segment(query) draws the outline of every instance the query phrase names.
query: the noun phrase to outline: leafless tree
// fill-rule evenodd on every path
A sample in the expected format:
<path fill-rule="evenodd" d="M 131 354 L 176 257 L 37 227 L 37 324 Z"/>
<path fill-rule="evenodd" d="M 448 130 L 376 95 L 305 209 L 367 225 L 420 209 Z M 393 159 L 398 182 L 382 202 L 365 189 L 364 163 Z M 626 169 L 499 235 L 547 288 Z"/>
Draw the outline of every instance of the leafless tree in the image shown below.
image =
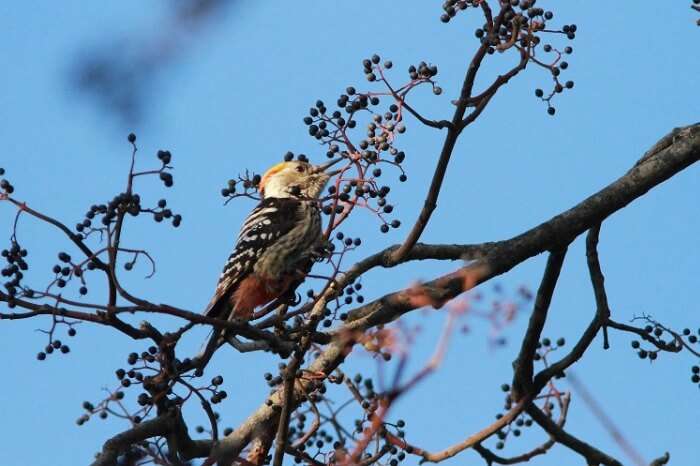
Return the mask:
<path fill-rule="evenodd" d="M 71 350 L 58 336 L 72 336 L 79 321 L 104 326 L 152 345 L 147 351 L 128 355 L 129 368 L 116 370 L 119 385 L 100 403 L 85 403 L 81 424 L 95 416 L 122 418 L 129 426 L 105 442 L 93 465 L 139 464 L 182 465 L 200 457 L 206 464 L 282 465 L 285 457 L 309 465 L 397 464 L 405 459 L 437 463 L 473 449 L 489 464 L 517 464 L 547 453 L 557 442 L 582 456 L 588 465 L 621 465 L 620 461 L 565 430 L 572 395 L 557 385 L 600 335 L 607 350 L 609 331 L 635 335 L 633 346 L 640 358 L 656 359 L 660 353 L 684 353 L 699 358 L 698 336 L 687 329 L 677 331 L 645 315 L 625 324 L 609 308 L 597 247 L 604 220 L 700 159 L 700 123 L 671 130 L 615 182 L 549 220 L 509 239 L 477 244 L 426 244 L 419 241 L 434 212 L 455 146 L 464 129 L 475 121 L 505 84 L 533 66 L 551 74 L 551 88 L 534 92 L 551 116 L 555 114 L 554 102 L 575 86 L 564 78 L 577 28 L 574 24 L 557 25 L 553 14 L 536 6 L 534 1 L 451 0 L 444 3 L 443 23 L 464 14 L 483 15 L 484 27 L 477 30 L 478 46 L 467 64 L 461 88 L 454 91 L 452 115 L 443 119 L 425 116 L 409 102 L 413 89 L 427 86 L 440 95 L 437 66 L 422 62 L 408 68 L 408 80 L 397 85 L 390 77 L 394 64 L 375 55 L 362 63 L 369 90 L 346 89 L 337 99 L 337 110 L 318 100 L 305 119 L 311 136 L 324 145 L 329 157 L 343 157 L 344 168 L 321 201 L 327 218 L 326 238 L 334 244 L 330 258 L 311 271 L 324 285 L 293 303 L 278 301 L 260 310 L 250 322 L 213 319 L 198 312 L 132 295 L 122 277 L 139 261 L 146 261 L 155 271 L 156 263 L 147 250 L 123 245 L 123 231 L 139 216 L 178 226 L 183 219 L 162 200 L 152 207 L 144 204 L 137 190 L 141 177 L 158 177 L 167 188 L 173 186 L 170 151 L 158 151 L 158 167 L 142 170 L 135 134 L 128 137 L 133 152 L 125 189 L 106 203 L 95 203 L 74 228 L 24 203 L 9 180 L 0 181 L 0 201 L 16 206 L 10 247 L 3 251 L 5 286 L 0 292 L 1 320 L 49 319 L 48 343 L 37 359 Z M 525 289 L 512 297 L 513 306 L 531 306 L 529 322 L 513 366 L 513 382 L 502 387 L 507 397 L 505 409 L 498 419 L 441 451 L 427 451 L 405 431 L 403 421 L 390 421 L 393 403 L 438 368 L 448 339 L 466 308 L 459 296 L 541 253 L 549 257 L 533 300 Z M 402 165 L 405 155 L 397 146 L 408 122 L 439 130 L 445 136 L 422 207 L 403 242 L 348 265 L 343 260 L 361 241 L 338 234 L 338 228 L 362 208 L 376 214 L 380 233 L 399 226 L 389 202 L 390 187 L 381 183 L 382 170 L 397 170 L 405 182 Z M 239 352 L 269 351 L 280 356 L 279 374 L 266 374 L 272 392 L 236 429 L 221 430 L 214 406 L 227 397 L 223 375 L 208 374 L 200 359 L 175 357 L 181 339 L 196 325 L 227 329 L 228 341 Z M 595 301 L 588 325 L 570 348 L 541 336 L 569 244 L 586 234 L 586 258 Z M 387 325 L 424 307 L 446 308 L 446 328 L 433 357 L 418 373 L 406 374 L 406 360 L 410 353 L 400 344 L 401 330 Z M 29 264 L 18 221 L 28 216 L 62 232 L 72 245 L 72 252 L 61 251 L 47 286 L 28 285 L 23 274 Z M 369 271 L 427 259 L 459 262 L 453 272 L 364 302 L 359 278 Z M 377 388 L 371 378 L 345 376 L 342 364 L 357 345 L 384 359 L 399 359 L 390 383 Z M 548 439 L 513 457 L 502 457 L 494 450 L 528 426 L 540 426 Z M 239 197 L 255 197 L 259 176 L 248 172 L 228 182 L 221 191 L 227 202 Z M 481 90 L 474 86 L 485 62 L 495 53 L 512 57 L 512 65 Z M 181 408 L 190 401 L 200 404 L 209 421 L 208 427 L 197 427 L 194 439 Z M 133 314 L 147 318 L 151 314 L 170 316 L 174 326 L 160 329 L 145 319 L 137 326 L 128 322 Z M 101 282 L 108 292 L 106 302 L 86 301 L 89 290 Z M 488 318 L 495 322 L 507 323 L 512 307 L 494 311 Z M 131 412 L 121 400 L 135 394 L 139 409 Z M 582 399 L 596 412 L 595 401 L 581 388 Z M 347 397 L 347 402 L 330 405 L 331 397 Z M 650 464 L 667 464 L 667 453 Z M 694 366 L 694 382 L 700 382 L 699 370 Z M 486 443 L 496 436 L 495 449 Z"/>

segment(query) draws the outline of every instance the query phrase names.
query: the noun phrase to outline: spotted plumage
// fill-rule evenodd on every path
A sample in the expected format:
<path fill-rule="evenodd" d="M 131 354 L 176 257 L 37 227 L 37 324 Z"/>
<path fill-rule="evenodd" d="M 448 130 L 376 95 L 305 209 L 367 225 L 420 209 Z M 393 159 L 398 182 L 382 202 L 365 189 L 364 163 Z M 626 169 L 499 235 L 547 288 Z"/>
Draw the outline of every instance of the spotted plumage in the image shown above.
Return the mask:
<path fill-rule="evenodd" d="M 331 165 L 316 166 L 300 161 L 279 163 L 268 170 L 262 178 L 259 187 L 263 199 L 244 221 L 237 239 L 236 246 L 225 265 L 213 297 L 205 311 L 206 316 L 228 319 L 234 317 L 249 319 L 256 308 L 283 296 L 292 291 L 301 281 L 310 268 L 322 242 L 322 232 L 318 198 L 327 181 L 334 174 L 323 171 Z"/>
<path fill-rule="evenodd" d="M 225 265 L 217 286 L 215 294 L 205 312 L 206 316 L 227 318 L 231 315 L 248 319 L 254 308 L 280 296 L 286 292 L 287 286 L 297 278 L 301 278 L 308 269 L 314 252 L 322 237 L 320 214 L 316 200 L 304 200 L 293 198 L 264 198 L 245 221 L 237 240 L 235 248 Z M 237 292 L 242 283 L 246 283 L 246 297 Z"/>

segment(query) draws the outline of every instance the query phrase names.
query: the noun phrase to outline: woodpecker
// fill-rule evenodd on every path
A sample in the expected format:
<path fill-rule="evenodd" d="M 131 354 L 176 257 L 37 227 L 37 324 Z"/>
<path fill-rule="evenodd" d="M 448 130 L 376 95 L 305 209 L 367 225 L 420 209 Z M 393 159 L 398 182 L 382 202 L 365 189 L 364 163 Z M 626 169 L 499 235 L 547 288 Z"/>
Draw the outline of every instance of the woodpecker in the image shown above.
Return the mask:
<path fill-rule="evenodd" d="M 235 248 L 225 265 L 214 295 L 205 311 L 206 316 L 225 319 L 240 318 L 246 320 L 251 318 L 255 309 L 285 295 L 298 285 L 308 271 L 323 244 L 320 210 L 318 198 L 328 180 L 340 171 L 325 171 L 341 159 L 337 159 L 316 167 L 304 161 L 292 161 L 280 163 L 272 167 L 262 176 L 258 187 L 263 199 L 245 220 L 239 234 Z"/>

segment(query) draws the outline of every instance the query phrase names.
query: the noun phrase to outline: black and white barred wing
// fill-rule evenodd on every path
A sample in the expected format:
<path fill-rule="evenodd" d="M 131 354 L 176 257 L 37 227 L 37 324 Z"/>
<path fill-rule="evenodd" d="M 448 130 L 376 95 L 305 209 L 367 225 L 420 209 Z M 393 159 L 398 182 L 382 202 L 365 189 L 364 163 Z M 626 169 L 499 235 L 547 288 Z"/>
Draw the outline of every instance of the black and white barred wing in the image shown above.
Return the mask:
<path fill-rule="evenodd" d="M 267 198 L 261 201 L 245 220 L 238 237 L 234 251 L 229 257 L 220 276 L 215 293 L 204 313 L 209 317 L 219 317 L 226 318 L 230 310 L 228 300 L 242 280 L 251 274 L 256 263 L 263 253 L 292 230 L 297 223 L 297 219 L 300 201 L 292 199 Z"/>

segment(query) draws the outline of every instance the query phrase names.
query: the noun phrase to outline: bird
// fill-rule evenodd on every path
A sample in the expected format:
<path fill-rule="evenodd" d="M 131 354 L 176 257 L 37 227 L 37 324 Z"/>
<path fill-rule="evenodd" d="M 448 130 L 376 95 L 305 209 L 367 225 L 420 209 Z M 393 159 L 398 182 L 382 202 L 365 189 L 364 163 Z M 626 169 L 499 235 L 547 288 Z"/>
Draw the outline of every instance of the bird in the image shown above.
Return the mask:
<path fill-rule="evenodd" d="M 267 170 L 260 180 L 258 187 L 262 199 L 246 218 L 240 230 L 235 247 L 225 264 L 213 296 L 204 312 L 204 316 L 228 320 L 237 319 L 250 320 L 257 308 L 285 296 L 300 284 L 324 245 L 319 197 L 329 179 L 338 174 L 342 170 L 326 171 L 343 158 L 339 158 L 320 165 L 313 165 L 305 161 L 288 161 L 277 164 Z M 215 340 L 220 346 L 223 332 L 215 332 L 206 349 L 211 352 Z"/>

